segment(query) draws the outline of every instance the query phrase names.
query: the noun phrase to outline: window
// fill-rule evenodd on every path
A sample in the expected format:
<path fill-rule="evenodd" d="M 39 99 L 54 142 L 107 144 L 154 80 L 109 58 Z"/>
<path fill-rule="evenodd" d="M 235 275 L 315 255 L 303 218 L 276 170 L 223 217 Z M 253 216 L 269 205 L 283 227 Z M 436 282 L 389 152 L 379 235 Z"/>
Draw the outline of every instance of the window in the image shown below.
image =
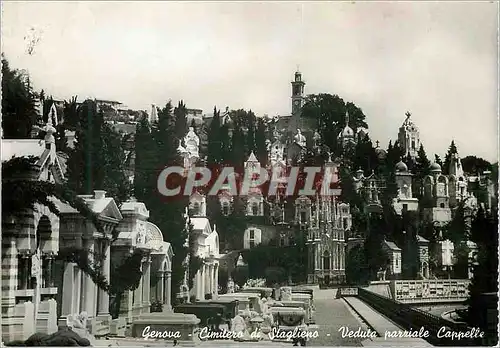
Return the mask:
<path fill-rule="evenodd" d="M 200 215 L 200 203 L 198 202 L 194 202 L 191 207 L 190 211 L 190 215 Z"/>
<path fill-rule="evenodd" d="M 228 216 L 229 214 L 229 204 L 228 202 L 224 202 L 223 204 L 222 211 L 223 215 Z"/>
<path fill-rule="evenodd" d="M 285 246 L 286 242 L 285 244 L 285 237 L 283 236 L 280 237 L 280 241 L 279 245 L 281 246 Z"/>
<path fill-rule="evenodd" d="M 403 204 L 403 210 L 405 213 L 408 209 L 408 204 Z"/>
<path fill-rule="evenodd" d="M 326 270 L 330 270 L 330 256 L 328 251 L 325 251 L 323 257 L 323 269 Z"/>
<path fill-rule="evenodd" d="M 348 220 L 349 219 L 345 218 L 343 220 L 343 228 L 344 230 L 348 228 Z"/>
<path fill-rule="evenodd" d="M 413 138 L 411 144 L 411 149 L 413 150 L 417 149 L 416 148 L 415 140 Z"/>
<path fill-rule="evenodd" d="M 255 246 L 255 232 L 252 228 L 252 230 L 249 230 L 249 247 L 252 248 Z"/>
<path fill-rule="evenodd" d="M 300 221 L 301 223 L 305 223 L 307 221 L 306 216 L 306 212 L 302 211 L 301 213 L 300 211 Z"/>
<path fill-rule="evenodd" d="M 256 202 L 255 201 L 252 205 L 252 215 L 255 216 L 259 215 L 259 204 Z"/>
<path fill-rule="evenodd" d="M 399 260 L 397 256 L 395 258 L 395 265 L 397 268 L 399 264 Z"/>
<path fill-rule="evenodd" d="M 440 208 L 445 208 L 445 204 L 444 203 L 440 203 Z"/>

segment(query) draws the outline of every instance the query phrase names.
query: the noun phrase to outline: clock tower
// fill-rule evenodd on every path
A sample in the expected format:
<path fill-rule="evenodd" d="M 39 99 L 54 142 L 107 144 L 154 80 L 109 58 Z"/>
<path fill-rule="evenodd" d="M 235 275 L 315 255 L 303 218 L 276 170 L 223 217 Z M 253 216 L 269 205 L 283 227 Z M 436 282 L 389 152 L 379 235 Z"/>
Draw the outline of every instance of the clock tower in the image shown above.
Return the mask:
<path fill-rule="evenodd" d="M 304 89 L 305 83 L 302 79 L 302 74 L 298 71 L 296 71 L 294 76 L 294 80 L 295 81 L 291 82 L 292 88 L 292 97 L 291 95 L 292 102 L 292 115 L 294 115 L 298 113 L 302 107 L 304 103 Z"/>

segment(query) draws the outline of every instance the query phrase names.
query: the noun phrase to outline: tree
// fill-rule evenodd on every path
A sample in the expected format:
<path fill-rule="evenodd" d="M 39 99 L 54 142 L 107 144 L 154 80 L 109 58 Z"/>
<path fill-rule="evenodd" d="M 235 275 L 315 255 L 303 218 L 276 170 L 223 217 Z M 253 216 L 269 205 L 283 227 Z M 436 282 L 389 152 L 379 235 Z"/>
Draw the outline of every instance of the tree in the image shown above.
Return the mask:
<path fill-rule="evenodd" d="M 471 175 L 474 175 L 481 174 L 486 171 L 490 171 L 496 166 L 492 166 L 492 164 L 482 158 L 474 156 L 470 155 L 472 156 L 467 156 L 462 159 L 462 166 L 464 173 Z"/>
<path fill-rule="evenodd" d="M 367 133 L 367 135 L 358 141 L 355 147 L 353 162 L 353 168 L 361 168 L 370 173 L 373 171 L 378 171 L 378 157 L 376 153 L 371 140 Z"/>
<path fill-rule="evenodd" d="M 477 264 L 474 268 L 473 275 L 469 288 L 469 292 L 467 320 L 470 326 L 478 327 L 485 332 L 488 340 L 492 343 L 487 345 L 495 345 L 498 340 L 498 311 L 497 307 L 498 299 L 497 295 L 498 289 L 498 265 L 499 261 L 498 254 L 498 212 L 495 210 L 488 215 L 481 206 L 472 225 L 471 240 L 476 243 L 478 247 Z M 487 293 L 491 294 L 496 299 L 489 304 L 484 300 Z"/>
<path fill-rule="evenodd" d="M 255 152 L 256 150 L 256 124 L 257 122 L 255 114 L 250 110 L 247 115 L 248 119 L 248 131 L 246 137 L 247 157 L 252 151 Z"/>
<path fill-rule="evenodd" d="M 255 135 L 255 154 L 260 163 L 262 167 L 266 167 L 268 160 L 268 154 L 266 140 L 266 125 L 263 119 L 259 118 L 257 122 L 257 129 Z"/>
<path fill-rule="evenodd" d="M 144 251 L 141 249 L 135 249 L 132 254 L 129 255 L 123 259 L 119 265 L 111 268 L 110 277 L 112 280 L 109 290 L 110 295 L 114 297 L 112 302 L 111 311 L 112 317 L 116 318 L 119 316 L 122 299 L 123 294 L 127 291 L 132 291 L 138 288 L 142 277 L 142 261 L 145 255 Z"/>
<path fill-rule="evenodd" d="M 431 163 L 427 157 L 425 150 L 422 144 L 421 144 L 418 151 L 415 165 L 412 172 L 415 176 L 414 180 L 415 186 L 416 196 L 421 199 L 421 183 L 425 176 L 430 175 L 430 167 Z"/>
<path fill-rule="evenodd" d="M 135 158 L 134 181 L 134 194 L 137 199 L 142 200 L 146 199 L 150 194 L 150 190 L 156 179 L 153 175 L 157 169 L 157 151 L 156 144 L 152 136 L 150 125 L 147 117 L 143 117 L 136 125 L 135 143 Z"/>
<path fill-rule="evenodd" d="M 32 156 L 28 157 L 16 157 L 2 163 L 2 222 L 6 227 L 17 215 L 26 211 L 36 211 L 38 205 L 45 206 L 55 215 L 60 216 L 60 212 L 53 199 L 56 199 L 73 207 L 84 217 L 93 223 L 98 231 L 103 232 L 103 227 L 98 219 L 98 217 L 76 193 L 68 189 L 66 185 L 38 180 L 32 175 L 38 171 L 36 167 L 37 157 Z M 58 260 L 75 263 L 77 267 L 90 277 L 99 288 L 109 292 L 109 284 L 102 273 L 100 255 L 80 248 L 70 248 L 61 246 L 57 256 Z M 11 231 L 16 231 L 15 226 L 2 232 L 4 237 L 8 236 Z"/>
<path fill-rule="evenodd" d="M 26 139 L 31 137 L 32 127 L 38 123 L 37 100 L 37 96 L 30 83 L 29 75 L 16 69 L 11 69 L 9 64 L 2 53 L 2 124 L 3 138 L 8 139 Z"/>
<path fill-rule="evenodd" d="M 369 268 L 366 261 L 366 257 L 363 248 L 359 245 L 354 247 L 348 252 L 346 260 L 346 268 L 345 270 L 347 283 L 351 285 L 363 285 L 367 284 L 370 280 L 370 275 Z"/>
<path fill-rule="evenodd" d="M 231 161 L 233 165 L 239 173 L 243 173 L 243 163 L 246 159 L 245 142 L 245 137 L 243 131 L 240 127 L 233 130 L 231 141 L 232 147 L 231 151 L 232 151 Z"/>
<path fill-rule="evenodd" d="M 179 101 L 178 106 L 174 109 L 175 123 L 175 129 L 174 131 L 176 135 L 178 140 L 179 140 L 186 134 L 188 130 L 187 120 L 186 113 L 187 115 L 187 110 L 185 105 L 183 101 Z M 189 126 L 190 127 L 194 127 L 192 122 Z"/>
<path fill-rule="evenodd" d="M 87 99 L 78 109 L 78 118 L 75 148 L 70 151 L 67 166 L 68 185 L 73 191 L 85 194 L 92 194 L 94 190 L 106 190 L 109 196 L 114 197 L 118 205 L 129 197 L 130 193 L 129 181 L 125 173 L 124 163 L 126 158 L 119 134 L 108 124 L 104 123 L 103 114 L 97 111 L 97 106 L 95 102 Z"/>
<path fill-rule="evenodd" d="M 185 274 L 189 267 L 185 262 L 189 254 L 189 247 L 190 224 L 186 222 L 185 210 L 189 202 L 188 197 L 182 196 L 166 201 L 158 194 L 150 194 L 157 190 L 157 182 L 159 170 L 168 166 L 183 166 L 182 159 L 177 155 L 178 140 L 185 134 L 176 134 L 182 131 L 183 122 L 180 118 L 186 118 L 186 109 L 181 102 L 178 107 L 172 110 L 171 102 L 167 102 L 165 106 L 158 110 L 158 122 L 150 126 L 146 119 L 141 120 L 137 127 L 136 147 L 137 151 L 135 174 L 136 178 L 134 183 L 136 198 L 144 202 L 150 211 L 150 221 L 157 225 L 163 233 L 164 240 L 170 243 L 175 252 L 172 262 L 172 301 L 176 298 Z M 182 186 L 185 178 L 180 178 L 178 184 Z"/>
<path fill-rule="evenodd" d="M 451 162 L 452 156 L 453 154 L 457 154 L 458 152 L 457 148 L 453 140 L 452 141 L 450 145 L 443 164 L 442 171 L 444 175 L 448 175 L 449 173 L 449 169 Z"/>
<path fill-rule="evenodd" d="M 440 157 L 440 156 L 436 154 L 435 157 L 435 163 L 439 164 L 442 169 L 443 167 L 443 162 Z"/>
<path fill-rule="evenodd" d="M 213 117 L 210 124 L 207 136 L 208 136 L 207 163 L 210 167 L 215 164 L 220 164 L 222 161 L 222 149 L 220 129 L 221 127 L 220 116 L 220 112 L 214 107 Z"/>
<path fill-rule="evenodd" d="M 369 128 L 365 121 L 366 117 L 361 109 L 351 102 L 346 102 L 337 95 L 324 94 L 309 95 L 302 109 L 302 116 L 307 119 L 311 119 L 316 121 L 319 133 L 325 145 L 334 153 L 339 153 L 340 148 L 337 142 L 337 136 L 344 127 L 345 123 L 346 111 L 349 111 L 349 125 L 354 131 L 361 127 Z"/>

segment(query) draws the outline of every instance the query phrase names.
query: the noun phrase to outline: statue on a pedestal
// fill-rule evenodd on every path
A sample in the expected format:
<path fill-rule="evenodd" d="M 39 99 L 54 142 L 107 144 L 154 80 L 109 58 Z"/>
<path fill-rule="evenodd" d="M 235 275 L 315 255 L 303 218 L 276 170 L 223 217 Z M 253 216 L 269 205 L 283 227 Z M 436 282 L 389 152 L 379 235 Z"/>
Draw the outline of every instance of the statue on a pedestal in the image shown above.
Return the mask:
<path fill-rule="evenodd" d="M 187 134 L 184 139 L 185 147 L 190 157 L 199 157 L 199 150 L 200 140 L 199 138 L 194 131 L 194 127 L 189 127 L 189 130 Z"/>
<path fill-rule="evenodd" d="M 294 142 L 298 145 L 302 147 L 306 147 L 306 139 L 304 135 L 303 136 L 300 129 L 297 129 L 297 132 L 295 136 L 294 137 Z"/>

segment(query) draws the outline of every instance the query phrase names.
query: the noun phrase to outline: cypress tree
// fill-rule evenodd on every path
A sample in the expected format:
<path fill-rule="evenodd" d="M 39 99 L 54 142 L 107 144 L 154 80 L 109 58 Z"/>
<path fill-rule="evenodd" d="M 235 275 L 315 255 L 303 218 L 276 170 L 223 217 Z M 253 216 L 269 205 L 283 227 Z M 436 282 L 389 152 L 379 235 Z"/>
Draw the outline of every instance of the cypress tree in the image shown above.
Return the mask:
<path fill-rule="evenodd" d="M 263 167 L 267 166 L 268 158 L 268 154 L 266 142 L 266 125 L 263 119 L 258 119 L 257 124 L 257 129 L 255 135 L 255 154 L 261 165 Z"/>
<path fill-rule="evenodd" d="M 458 151 L 456 146 L 453 140 L 452 140 L 447 153 L 445 156 L 444 162 L 442 167 L 442 171 L 444 175 L 448 175 L 449 173 L 449 169 L 452 155 L 458 153 Z"/>
<path fill-rule="evenodd" d="M 222 147 L 221 140 L 222 142 L 220 111 L 217 111 L 216 107 L 214 107 L 213 117 L 209 126 L 207 136 L 208 140 L 207 159 L 208 165 L 210 166 L 221 163 L 223 159 L 222 152 Z"/>

